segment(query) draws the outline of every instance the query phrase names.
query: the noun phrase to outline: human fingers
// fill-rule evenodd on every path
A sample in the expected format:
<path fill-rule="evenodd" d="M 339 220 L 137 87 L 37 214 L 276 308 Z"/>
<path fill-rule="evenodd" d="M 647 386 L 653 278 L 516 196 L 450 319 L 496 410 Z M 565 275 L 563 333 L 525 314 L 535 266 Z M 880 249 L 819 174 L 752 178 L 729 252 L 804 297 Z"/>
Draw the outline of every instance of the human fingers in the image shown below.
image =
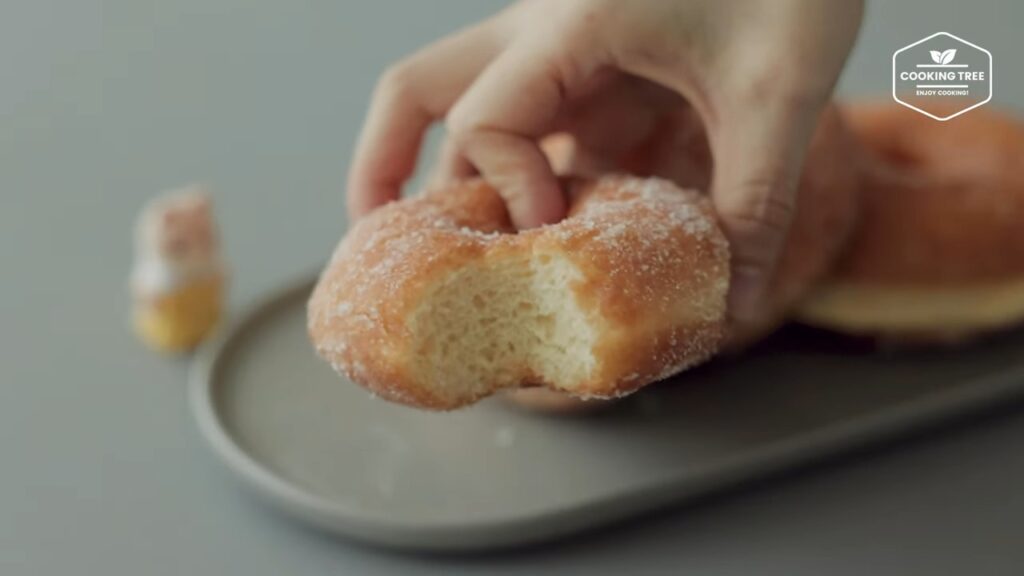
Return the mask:
<path fill-rule="evenodd" d="M 733 322 L 742 323 L 756 318 L 779 256 L 786 240 L 796 204 L 797 184 L 804 157 L 820 108 L 785 104 L 752 106 L 730 110 L 712 138 L 715 163 L 712 184 L 712 199 L 731 248 L 731 280 L 728 306 Z"/>
<path fill-rule="evenodd" d="M 458 150 L 504 197 L 514 224 L 521 229 L 559 221 L 565 215 L 565 202 L 557 181 L 537 141 L 552 129 L 570 80 L 556 61 L 561 55 L 544 49 L 539 44 L 522 42 L 509 48 L 490 64 L 452 109 L 446 122 L 449 134 Z"/>
<path fill-rule="evenodd" d="M 347 197 L 350 217 L 358 218 L 379 205 L 398 198 L 403 185 L 415 168 L 424 133 L 431 123 L 442 117 L 491 60 L 495 58 L 505 44 L 504 34 L 497 20 L 492 19 L 445 38 L 392 67 L 382 75 L 372 98 L 370 108 L 359 139 L 349 172 Z"/>

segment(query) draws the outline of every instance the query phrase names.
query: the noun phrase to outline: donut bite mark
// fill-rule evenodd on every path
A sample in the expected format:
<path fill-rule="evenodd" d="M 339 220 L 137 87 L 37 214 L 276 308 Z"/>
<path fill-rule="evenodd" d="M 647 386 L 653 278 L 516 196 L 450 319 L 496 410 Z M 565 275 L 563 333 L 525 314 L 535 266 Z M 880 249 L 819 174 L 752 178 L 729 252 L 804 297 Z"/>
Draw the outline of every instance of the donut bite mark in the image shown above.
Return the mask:
<path fill-rule="evenodd" d="M 318 353 L 349 378 L 390 400 L 424 408 L 451 409 L 467 405 L 498 390 L 540 385 L 582 397 L 618 397 L 711 357 L 722 338 L 728 277 L 728 248 L 706 199 L 663 180 L 608 176 L 593 180 L 575 180 L 570 187 L 570 216 L 560 224 L 514 233 L 499 195 L 482 181 L 470 181 L 385 206 L 360 221 L 342 241 L 314 291 L 309 304 L 309 333 Z"/>

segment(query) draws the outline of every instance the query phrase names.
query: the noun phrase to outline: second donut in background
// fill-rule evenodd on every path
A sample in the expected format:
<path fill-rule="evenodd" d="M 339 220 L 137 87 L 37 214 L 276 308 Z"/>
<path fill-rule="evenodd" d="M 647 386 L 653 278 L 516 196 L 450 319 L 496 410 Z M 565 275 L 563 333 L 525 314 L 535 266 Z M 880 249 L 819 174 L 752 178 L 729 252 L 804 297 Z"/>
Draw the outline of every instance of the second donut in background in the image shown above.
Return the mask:
<path fill-rule="evenodd" d="M 851 104 L 847 109 L 853 131 L 868 153 L 862 158 L 861 215 L 854 234 L 834 272 L 802 305 L 798 317 L 806 323 L 839 332 L 913 344 L 959 341 L 1024 322 L 1024 122 L 991 106 L 975 110 L 941 123 L 892 103 Z M 952 111 L 963 107 L 952 101 L 946 104 Z"/>

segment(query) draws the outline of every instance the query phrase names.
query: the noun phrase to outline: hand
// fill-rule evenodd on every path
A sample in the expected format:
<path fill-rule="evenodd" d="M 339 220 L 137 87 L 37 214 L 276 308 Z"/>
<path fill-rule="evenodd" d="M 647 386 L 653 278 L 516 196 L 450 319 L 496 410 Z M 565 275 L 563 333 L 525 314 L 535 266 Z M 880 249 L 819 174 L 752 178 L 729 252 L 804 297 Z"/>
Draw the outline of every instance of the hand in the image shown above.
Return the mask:
<path fill-rule="evenodd" d="M 524 229 L 564 218 L 566 203 L 538 142 L 547 135 L 564 131 L 597 156 L 615 156 L 659 134 L 666 109 L 687 110 L 706 133 L 714 167 L 709 188 L 732 251 L 730 312 L 735 321 L 754 316 L 789 228 L 801 162 L 820 111 L 828 100 L 859 28 L 864 2 L 860 0 L 522 0 L 492 18 L 442 40 L 394 66 L 380 79 L 349 176 L 349 209 L 354 218 L 397 197 L 414 168 L 424 132 L 434 120 L 446 119 L 447 136 L 437 173 L 440 180 L 483 174 L 504 196 L 514 223 Z"/>

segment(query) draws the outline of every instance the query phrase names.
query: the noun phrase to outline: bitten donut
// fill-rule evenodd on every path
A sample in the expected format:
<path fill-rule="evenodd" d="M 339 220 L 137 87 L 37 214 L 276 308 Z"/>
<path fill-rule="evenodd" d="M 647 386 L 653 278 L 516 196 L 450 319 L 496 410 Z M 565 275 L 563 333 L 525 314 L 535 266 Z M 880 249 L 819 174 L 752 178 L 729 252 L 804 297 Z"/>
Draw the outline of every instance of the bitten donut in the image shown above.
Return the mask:
<path fill-rule="evenodd" d="M 386 399 L 419 407 L 452 410 L 502 389 L 538 384 L 584 397 L 618 397 L 705 360 L 717 350 L 722 336 L 728 283 L 728 247 L 707 200 L 696 192 L 681 189 L 666 180 L 608 176 L 570 184 L 570 214 L 562 223 L 514 233 L 500 195 L 479 179 L 383 206 L 358 222 L 342 241 L 313 291 L 308 308 L 308 330 L 318 353 L 344 375 Z"/>
<path fill-rule="evenodd" d="M 989 108 L 975 110 L 946 122 L 938 122 L 895 104 L 852 105 L 847 112 L 855 133 L 870 152 L 864 160 L 860 223 L 836 271 L 804 302 L 798 315 L 805 322 L 841 332 L 915 342 L 957 340 L 1024 321 L 1024 144 L 1024 122 Z"/>

